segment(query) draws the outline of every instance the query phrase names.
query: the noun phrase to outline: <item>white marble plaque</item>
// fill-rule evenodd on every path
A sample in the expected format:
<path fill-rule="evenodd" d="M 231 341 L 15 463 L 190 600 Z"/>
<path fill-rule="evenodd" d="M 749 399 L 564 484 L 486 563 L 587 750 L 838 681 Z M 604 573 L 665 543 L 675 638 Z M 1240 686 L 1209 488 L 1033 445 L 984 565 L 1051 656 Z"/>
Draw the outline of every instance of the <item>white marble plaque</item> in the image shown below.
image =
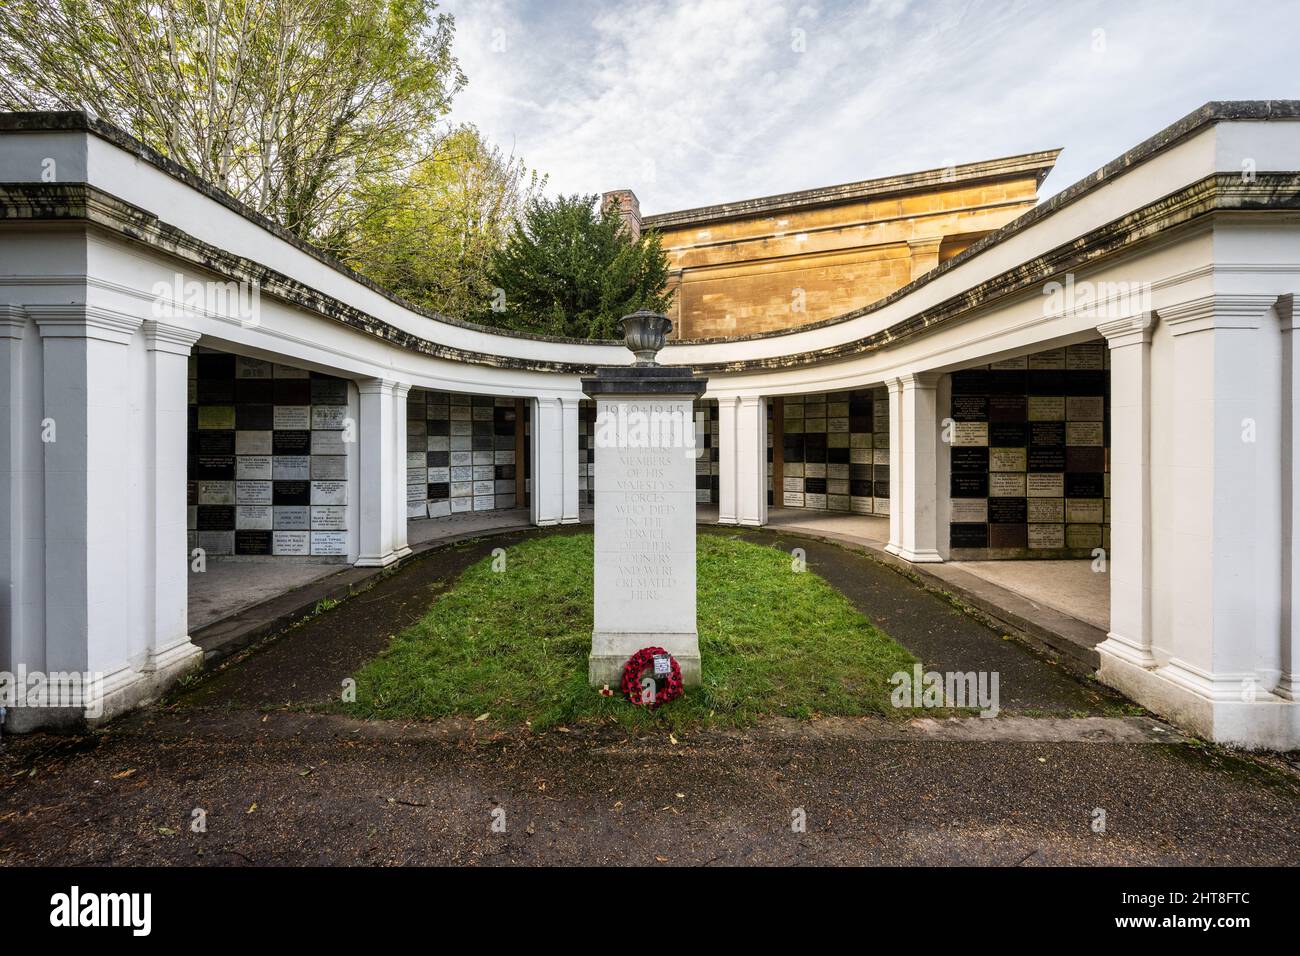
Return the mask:
<path fill-rule="evenodd" d="M 988 442 L 988 422 L 975 422 L 961 421 L 952 423 L 952 445 L 964 447 L 971 446 L 986 446 Z"/>
<path fill-rule="evenodd" d="M 1026 493 L 1026 475 L 1019 473 L 989 473 L 989 497 L 1024 497 Z"/>
<path fill-rule="evenodd" d="M 1066 445 L 1071 446 L 1101 446 L 1104 440 L 1103 435 L 1103 424 L 1098 421 L 1066 422 Z"/>
<path fill-rule="evenodd" d="M 240 430 L 236 433 L 236 445 L 235 449 L 237 455 L 270 455 L 272 451 L 272 432 L 268 430 Z"/>
<path fill-rule="evenodd" d="M 1066 400 L 1066 413 L 1067 421 L 1083 421 L 1100 422 L 1104 420 L 1104 398 L 1100 396 L 1069 396 Z"/>
<path fill-rule="evenodd" d="M 308 480 L 310 476 L 310 466 L 311 460 L 309 456 L 274 456 L 273 461 L 273 476 L 275 480 Z"/>
<path fill-rule="evenodd" d="M 1065 518 L 1068 523 L 1091 523 L 1100 524 L 1104 519 L 1104 505 L 1102 499 L 1089 499 L 1067 498 L 1065 502 Z"/>
<path fill-rule="evenodd" d="M 346 405 L 313 405 L 311 409 L 311 428 L 328 430 L 344 428 L 348 410 Z"/>
<path fill-rule="evenodd" d="M 212 505 L 235 504 L 235 481 L 217 481 L 199 480 L 198 485 L 197 505 Z"/>
<path fill-rule="evenodd" d="M 311 531 L 311 554 L 324 556 L 335 555 L 347 555 L 347 533 L 342 531 Z"/>
<path fill-rule="evenodd" d="M 236 507 L 236 528 L 240 530 L 271 530 L 273 518 L 272 507 L 268 505 L 241 505 Z"/>
<path fill-rule="evenodd" d="M 950 521 L 958 523 L 986 523 L 988 516 L 988 503 L 986 498 L 952 498 L 951 503 Z"/>
<path fill-rule="evenodd" d="M 310 509 L 306 506 L 274 506 L 273 527 L 277 530 L 308 530 L 310 525 Z"/>
<path fill-rule="evenodd" d="M 272 458 L 267 455 L 260 455 L 250 456 L 246 455 L 237 457 L 236 462 L 236 480 L 269 480 L 273 477 Z"/>
<path fill-rule="evenodd" d="M 326 456 L 316 455 L 311 457 L 310 474 L 311 479 L 324 479 L 345 480 L 347 475 L 347 456 Z"/>
<path fill-rule="evenodd" d="M 1027 500 L 1027 520 L 1031 523 L 1064 523 L 1064 502 L 1062 498 L 1030 497 Z"/>
<path fill-rule="evenodd" d="M 273 411 L 273 429 L 278 430 L 306 430 L 310 428 L 311 420 L 311 406 L 304 405 L 298 406 L 275 405 Z"/>
<path fill-rule="evenodd" d="M 1028 421 L 1064 421 L 1066 411 L 1064 396 L 1028 396 Z"/>
<path fill-rule="evenodd" d="M 1029 548 L 1034 549 L 1063 548 L 1065 544 L 1064 529 L 1063 525 L 1057 523 L 1047 524 L 1037 524 L 1029 523 L 1027 532 Z"/>
<path fill-rule="evenodd" d="M 311 435 L 311 455 L 346 455 L 346 445 L 342 437 L 345 433 L 341 431 L 320 431 L 312 430 Z"/>
<path fill-rule="evenodd" d="M 311 504 L 316 505 L 345 505 L 347 501 L 347 481 L 313 480 L 311 486 Z"/>
<path fill-rule="evenodd" d="M 1064 494 L 1064 473 L 1031 473 L 1027 475 L 1026 494 L 1030 497 L 1050 497 L 1061 498 Z"/>
<path fill-rule="evenodd" d="M 310 532 L 303 530 L 275 530 L 272 536 L 272 554 L 279 556 L 305 556 L 311 554 L 310 543 Z"/>
<path fill-rule="evenodd" d="M 1015 448 L 1009 447 L 996 447 L 989 450 L 989 472 L 1026 472 L 1027 450 L 1022 447 Z"/>
<path fill-rule="evenodd" d="M 310 519 L 312 531 L 337 531 L 346 529 L 346 507 L 332 506 L 312 506 Z"/>

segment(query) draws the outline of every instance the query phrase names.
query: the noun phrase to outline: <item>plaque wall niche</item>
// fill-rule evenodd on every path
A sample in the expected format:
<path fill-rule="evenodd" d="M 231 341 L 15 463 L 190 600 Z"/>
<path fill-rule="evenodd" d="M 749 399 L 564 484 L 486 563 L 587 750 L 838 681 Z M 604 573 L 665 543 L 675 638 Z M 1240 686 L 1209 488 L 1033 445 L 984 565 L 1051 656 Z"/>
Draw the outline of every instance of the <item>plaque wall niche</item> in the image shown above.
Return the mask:
<path fill-rule="evenodd" d="M 1089 557 L 1095 547 L 1109 547 L 1109 390 L 1108 353 L 1103 342 L 1089 342 L 954 373 L 949 414 L 952 420 L 949 445 L 950 557 L 960 559 L 1044 557 L 1049 558 Z"/>
<path fill-rule="evenodd" d="M 189 362 L 188 511 L 189 548 L 202 548 L 210 556 L 347 557 L 350 543 L 348 521 L 349 490 L 345 431 L 349 425 L 349 388 L 346 380 L 251 358 L 200 348 Z"/>
<path fill-rule="evenodd" d="M 527 467 L 527 453 L 523 462 L 517 461 L 517 429 L 526 429 L 526 421 L 518 421 L 515 398 L 412 389 L 408 396 L 407 421 L 407 512 L 409 518 L 442 517 L 455 513 L 508 509 L 526 505 L 528 500 L 517 501 L 517 469 Z"/>
<path fill-rule="evenodd" d="M 783 398 L 783 426 L 781 438 L 783 457 L 782 488 L 771 488 L 773 506 L 885 515 L 889 514 L 889 415 L 887 390 L 880 388 L 804 396 L 790 396 Z M 769 453 L 769 476 L 773 472 Z"/>

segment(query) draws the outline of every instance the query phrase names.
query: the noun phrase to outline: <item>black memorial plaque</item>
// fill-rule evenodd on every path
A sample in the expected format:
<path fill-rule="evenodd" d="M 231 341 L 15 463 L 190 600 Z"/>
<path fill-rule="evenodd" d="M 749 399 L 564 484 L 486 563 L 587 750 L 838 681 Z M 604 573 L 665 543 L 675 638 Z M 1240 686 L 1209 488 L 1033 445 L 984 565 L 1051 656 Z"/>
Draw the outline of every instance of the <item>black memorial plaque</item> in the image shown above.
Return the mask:
<path fill-rule="evenodd" d="M 237 529 L 235 533 L 235 555 L 272 555 L 272 530 Z"/>
<path fill-rule="evenodd" d="M 293 456 L 309 455 L 311 451 L 311 432 L 307 430 L 277 430 L 273 433 L 272 450 L 274 455 Z"/>
<path fill-rule="evenodd" d="M 233 530 L 235 526 L 235 507 L 231 505 L 197 505 L 196 510 L 196 528 L 200 531 L 220 531 Z"/>
<path fill-rule="evenodd" d="M 1027 472 L 1063 472 L 1065 468 L 1065 448 L 1031 446 L 1027 453 Z"/>
<path fill-rule="evenodd" d="M 980 498 L 988 496 L 989 481 L 987 473 L 963 472 L 953 472 L 950 477 L 950 493 L 952 497 L 969 498 Z"/>
<path fill-rule="evenodd" d="M 988 448 L 983 446 L 975 447 L 962 446 L 951 448 L 951 471 L 956 472 L 986 472 L 988 468 Z"/>
<path fill-rule="evenodd" d="M 273 504 L 299 506 L 310 505 L 310 481 L 300 480 L 278 480 L 273 482 Z"/>
<path fill-rule="evenodd" d="M 1018 524 L 1027 522 L 1027 503 L 1024 497 L 1004 497 L 996 496 L 988 498 L 988 518 L 990 524 Z"/>
<path fill-rule="evenodd" d="M 984 548 L 988 546 L 988 526 L 984 524 L 962 523 L 952 523 L 950 527 L 950 546 L 954 548 Z"/>
<path fill-rule="evenodd" d="M 1102 498 L 1104 494 L 1104 475 L 1100 473 L 1066 473 L 1065 478 L 1065 497 L 1070 498 Z"/>
<path fill-rule="evenodd" d="M 966 421 L 981 422 L 988 421 L 988 400 L 986 396 L 972 395 L 954 395 L 952 399 L 952 416 L 955 421 Z"/>

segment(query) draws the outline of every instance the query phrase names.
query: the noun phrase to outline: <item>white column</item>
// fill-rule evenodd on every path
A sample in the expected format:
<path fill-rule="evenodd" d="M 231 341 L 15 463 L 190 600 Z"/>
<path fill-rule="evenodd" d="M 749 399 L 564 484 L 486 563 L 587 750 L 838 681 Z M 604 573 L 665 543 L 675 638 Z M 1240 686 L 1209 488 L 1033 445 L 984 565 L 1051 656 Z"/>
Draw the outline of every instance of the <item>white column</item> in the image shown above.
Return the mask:
<path fill-rule="evenodd" d="M 1276 307 L 1282 334 L 1282 438 L 1283 460 L 1282 509 L 1283 513 L 1282 568 L 1282 608 L 1283 616 L 1279 658 L 1281 671 L 1276 690 L 1278 697 L 1300 703 L 1300 328 L 1300 317 L 1295 294 L 1280 297 Z"/>
<path fill-rule="evenodd" d="M 30 669 L 44 670 L 44 567 L 41 540 L 43 532 L 43 485 L 40 465 L 42 454 L 39 397 L 36 393 L 41 344 L 22 307 L 0 304 L 0 580 L 9 586 L 0 589 L 0 670 L 15 672 L 20 661 Z"/>
<path fill-rule="evenodd" d="M 938 375 L 931 373 L 909 374 L 897 378 L 897 399 L 895 399 L 895 382 L 890 384 L 891 414 L 890 482 L 891 486 L 891 541 L 885 549 L 913 563 L 938 562 L 943 559 L 937 550 L 938 532 L 937 444 L 938 440 L 937 393 Z"/>
<path fill-rule="evenodd" d="M 359 557 L 355 564 L 368 567 L 385 566 L 398 559 L 395 549 L 395 516 L 398 510 L 399 477 L 405 476 L 405 459 L 397 458 L 395 381 L 377 378 L 359 382 L 360 408 L 359 436 L 360 466 L 360 486 L 357 490 L 360 502 Z"/>
<path fill-rule="evenodd" d="M 46 670 L 89 673 L 102 680 L 100 703 L 106 717 L 135 701 L 123 700 L 140 676 L 131 666 L 131 575 L 124 546 L 130 535 L 133 500 L 129 492 L 131 416 L 129 386 L 132 367 L 130 342 L 142 319 L 82 305 L 27 306 L 40 331 L 43 357 L 43 406 L 37 421 L 48 420 L 54 430 L 44 449 L 45 661 Z"/>
<path fill-rule="evenodd" d="M 901 433 L 903 416 L 902 411 L 902 381 L 896 378 L 886 381 L 889 407 L 889 539 L 885 550 L 897 554 L 901 551 L 903 542 L 901 500 L 901 480 L 902 474 L 899 460 L 903 443 Z"/>
<path fill-rule="evenodd" d="M 719 523 L 752 526 L 761 526 L 767 523 L 767 432 L 766 401 L 761 395 L 723 396 L 719 401 Z"/>
<path fill-rule="evenodd" d="M 152 507 L 151 549 L 145 581 L 151 624 L 147 638 L 148 656 L 143 668 L 161 676 L 201 661 L 201 651 L 191 643 L 188 635 L 187 600 L 188 584 L 187 521 L 187 365 L 192 346 L 198 341 L 200 334 L 176 324 L 146 319 L 144 326 L 149 395 L 145 427 L 151 470 L 146 461 L 146 487 Z"/>
<path fill-rule="evenodd" d="M 407 454 L 408 442 L 407 419 L 407 398 L 411 388 L 410 383 L 397 383 L 394 387 L 394 425 L 393 429 L 395 448 L 393 530 L 393 541 L 394 557 L 399 559 L 412 553 L 408 542 L 407 515 Z"/>
<path fill-rule="evenodd" d="M 531 478 L 530 509 L 532 523 L 541 526 L 578 522 L 578 398 L 565 396 L 533 399 L 531 419 Z"/>
<path fill-rule="evenodd" d="M 1151 624 L 1152 581 L 1150 439 L 1151 417 L 1151 339 L 1155 316 L 1151 311 L 1100 325 L 1097 330 L 1107 339 L 1110 351 L 1110 518 L 1111 540 L 1109 558 L 1110 596 L 1110 625 L 1106 640 L 1098 652 L 1114 654 L 1141 668 L 1154 667 Z"/>
<path fill-rule="evenodd" d="M 563 431 L 561 524 L 577 523 L 579 519 L 579 440 L 578 436 L 579 416 L 579 398 L 566 396 L 561 399 L 561 418 Z"/>

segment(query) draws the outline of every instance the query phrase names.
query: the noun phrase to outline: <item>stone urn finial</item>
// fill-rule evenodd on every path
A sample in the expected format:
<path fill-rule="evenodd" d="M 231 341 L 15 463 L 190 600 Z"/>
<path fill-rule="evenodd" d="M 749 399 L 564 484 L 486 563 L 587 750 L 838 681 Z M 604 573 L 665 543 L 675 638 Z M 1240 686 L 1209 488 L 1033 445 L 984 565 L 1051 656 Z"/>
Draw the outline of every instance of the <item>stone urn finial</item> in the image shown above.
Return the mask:
<path fill-rule="evenodd" d="M 673 328 L 672 322 L 667 316 L 647 310 L 641 310 L 623 317 L 619 322 L 622 328 L 626 347 L 636 355 L 635 367 L 657 367 L 656 354 L 663 348 L 667 335 Z"/>

